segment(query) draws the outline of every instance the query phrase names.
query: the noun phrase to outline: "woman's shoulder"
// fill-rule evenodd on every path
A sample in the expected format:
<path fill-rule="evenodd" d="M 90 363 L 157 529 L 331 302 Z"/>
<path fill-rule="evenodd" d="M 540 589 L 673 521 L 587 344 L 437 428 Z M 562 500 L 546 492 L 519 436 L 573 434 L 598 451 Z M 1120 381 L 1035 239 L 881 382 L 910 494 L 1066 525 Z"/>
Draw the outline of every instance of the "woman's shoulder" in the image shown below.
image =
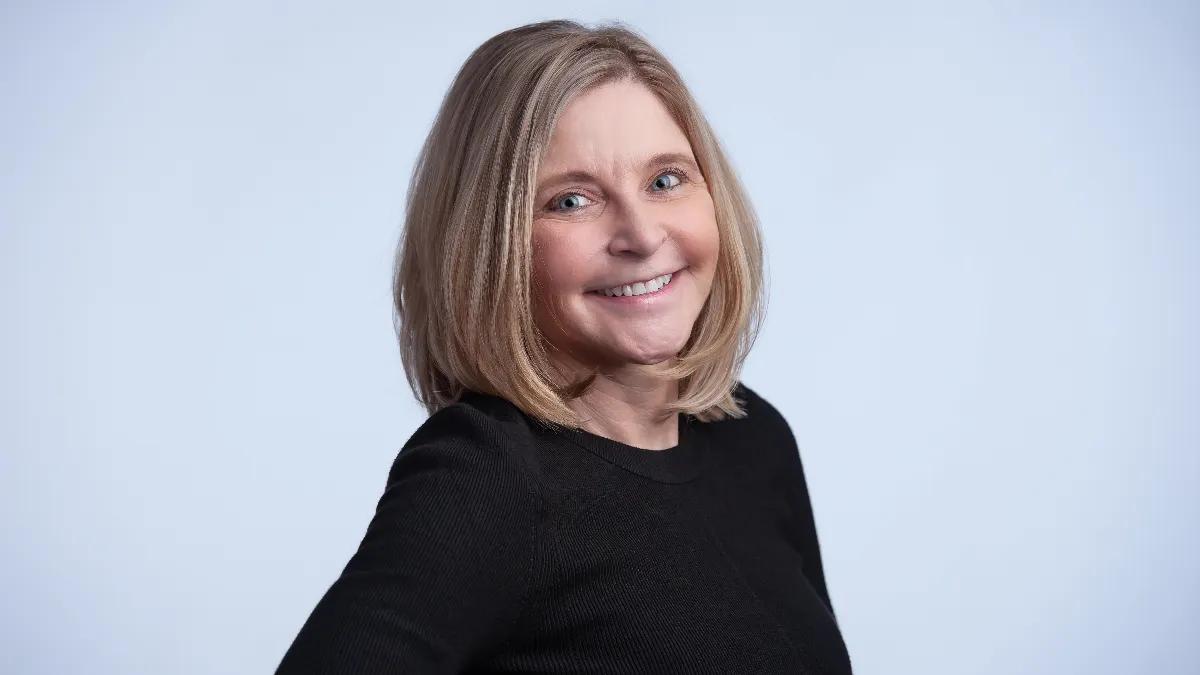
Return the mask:
<path fill-rule="evenodd" d="M 524 418 L 514 405 L 499 397 L 467 392 L 456 401 L 439 409 L 433 413 L 415 430 L 404 448 L 430 443 L 445 444 L 475 444 L 495 448 L 519 441 L 515 437 L 522 434 Z"/>
<path fill-rule="evenodd" d="M 783 433 L 790 437 L 791 433 L 790 426 L 781 412 L 763 396 L 740 380 L 736 384 L 733 392 L 734 398 L 741 403 L 746 416 L 740 419 L 745 424 L 757 426 L 762 426 L 764 431 Z"/>
<path fill-rule="evenodd" d="M 526 455 L 528 431 L 523 418 L 514 406 L 497 397 L 469 394 L 457 401 L 434 412 L 415 430 L 400 450 L 389 474 L 388 486 L 415 472 L 434 473 L 461 481 L 490 483 L 487 487 L 500 488 L 504 483 L 528 486 L 528 472 Z"/>

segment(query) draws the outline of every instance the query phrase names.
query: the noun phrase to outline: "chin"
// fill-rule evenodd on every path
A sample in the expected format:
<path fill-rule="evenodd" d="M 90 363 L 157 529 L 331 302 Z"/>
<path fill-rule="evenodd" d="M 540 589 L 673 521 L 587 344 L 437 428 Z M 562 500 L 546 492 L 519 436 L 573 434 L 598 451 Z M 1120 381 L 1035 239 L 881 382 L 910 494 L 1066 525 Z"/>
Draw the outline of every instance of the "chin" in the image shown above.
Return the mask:
<path fill-rule="evenodd" d="M 677 350 L 674 354 L 626 354 L 617 360 L 623 364 L 630 364 L 648 366 L 656 365 L 664 362 L 672 358 L 678 354 Z"/>
<path fill-rule="evenodd" d="M 619 350 L 613 355 L 616 362 L 643 365 L 655 365 L 676 357 L 683 348 L 686 343 L 688 336 L 683 336 L 682 338 L 651 343 L 640 341 L 630 344 Z"/>

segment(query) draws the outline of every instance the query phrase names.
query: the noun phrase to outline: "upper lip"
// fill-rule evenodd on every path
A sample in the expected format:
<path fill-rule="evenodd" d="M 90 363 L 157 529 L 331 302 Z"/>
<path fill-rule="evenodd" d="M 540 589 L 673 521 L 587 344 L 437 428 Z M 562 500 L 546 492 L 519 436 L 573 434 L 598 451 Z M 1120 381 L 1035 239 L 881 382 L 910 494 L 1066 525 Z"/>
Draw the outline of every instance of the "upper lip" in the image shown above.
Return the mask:
<path fill-rule="evenodd" d="M 655 278 L 668 274 L 675 275 L 683 268 L 657 273 L 646 276 L 633 278 L 632 280 L 597 286 L 589 290 L 599 291 L 609 289 L 641 282 L 645 282 Z"/>

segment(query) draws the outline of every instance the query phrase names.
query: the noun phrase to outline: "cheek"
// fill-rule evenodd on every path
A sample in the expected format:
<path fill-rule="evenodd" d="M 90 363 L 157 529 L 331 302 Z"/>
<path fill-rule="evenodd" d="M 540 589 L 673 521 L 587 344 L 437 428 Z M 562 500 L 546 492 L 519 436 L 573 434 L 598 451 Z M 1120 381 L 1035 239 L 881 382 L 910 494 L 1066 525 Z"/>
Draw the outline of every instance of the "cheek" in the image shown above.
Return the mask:
<path fill-rule="evenodd" d="M 677 235 L 689 264 L 702 273 L 711 273 L 715 267 L 720 245 L 720 235 L 711 198 L 706 195 L 704 199 L 697 199 L 695 203 L 689 205 L 689 213 L 680 221 L 688 224 Z"/>
<path fill-rule="evenodd" d="M 584 256 L 580 246 L 558 228 L 544 227 L 538 228 L 536 224 L 532 241 L 533 257 L 533 278 L 537 295 L 544 301 L 553 301 L 564 294 L 577 292 L 585 283 L 580 275 L 583 265 Z"/>

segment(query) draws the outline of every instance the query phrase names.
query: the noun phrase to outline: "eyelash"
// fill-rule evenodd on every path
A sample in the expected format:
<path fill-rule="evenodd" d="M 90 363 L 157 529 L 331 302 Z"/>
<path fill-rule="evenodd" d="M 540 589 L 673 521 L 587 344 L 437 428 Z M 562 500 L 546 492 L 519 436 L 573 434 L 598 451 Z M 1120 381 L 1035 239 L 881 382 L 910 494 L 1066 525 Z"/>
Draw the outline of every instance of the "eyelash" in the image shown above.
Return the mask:
<path fill-rule="evenodd" d="M 667 189 L 663 191 L 670 191 L 678 188 L 690 181 L 690 175 L 684 170 L 677 167 L 666 167 L 654 175 L 655 180 L 665 174 L 675 174 L 680 180 L 679 184 Z M 577 191 L 567 191 L 554 196 L 549 202 L 546 209 L 553 212 L 565 210 L 555 208 L 555 205 L 564 198 L 573 195 L 581 194 Z M 568 211 L 576 209 L 564 209 Z"/>
<path fill-rule="evenodd" d="M 690 181 L 690 177 L 687 172 L 680 168 L 674 167 L 667 167 L 655 175 L 655 179 L 665 174 L 672 173 L 681 179 L 679 185 L 673 186 L 672 189 L 682 186 L 686 182 Z"/>

